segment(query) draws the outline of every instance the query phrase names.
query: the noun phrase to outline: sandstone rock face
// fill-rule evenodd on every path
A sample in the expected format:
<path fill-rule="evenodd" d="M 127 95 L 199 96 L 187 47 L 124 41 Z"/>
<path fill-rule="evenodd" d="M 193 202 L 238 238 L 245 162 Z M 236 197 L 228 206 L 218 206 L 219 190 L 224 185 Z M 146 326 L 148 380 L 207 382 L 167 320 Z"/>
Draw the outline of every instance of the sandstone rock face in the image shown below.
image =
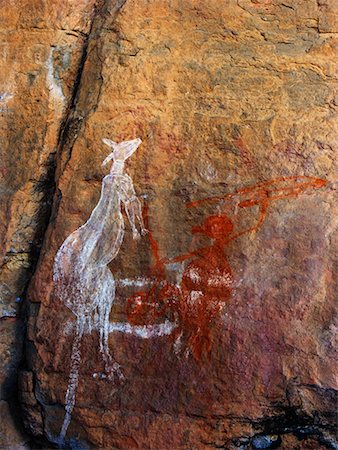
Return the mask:
<path fill-rule="evenodd" d="M 75 405 L 64 445 L 84 445 L 90 448 L 153 449 L 192 448 L 326 448 L 333 444 L 337 382 L 335 363 L 335 235 L 337 127 L 336 69 L 337 23 L 331 2 L 310 0 L 249 0 L 203 1 L 187 0 L 113 1 L 46 2 L 50 7 L 31 2 L 4 8 L 8 48 L 4 53 L 12 78 L 3 76 L 3 159 L 2 220 L 3 252 L 1 305 L 16 325 L 16 299 L 25 291 L 43 238 L 43 246 L 28 292 L 29 314 L 24 372 L 20 376 L 21 400 L 25 422 L 31 434 L 57 442 L 63 421 L 76 319 L 57 294 L 53 274 L 54 258 L 65 239 L 87 221 L 99 199 L 103 176 L 110 170 L 100 165 L 110 151 L 101 138 L 118 142 L 141 137 L 143 143 L 125 164 L 141 202 L 148 234 L 135 241 L 125 215 L 125 239 L 109 266 L 117 287 L 109 319 L 109 348 L 125 379 L 107 376 L 99 347 L 100 325 L 93 316 L 92 329 L 86 328 L 81 339 L 81 360 Z M 94 294 L 101 287 L 93 282 L 90 288 Z M 13 348 L 12 338 L 8 338 L 7 349 Z M 14 366 L 11 357 L 5 368 Z"/>
<path fill-rule="evenodd" d="M 24 330 L 19 310 L 40 249 L 50 210 L 51 199 L 54 189 L 54 170 L 59 131 L 65 112 L 70 104 L 87 34 L 90 28 L 94 1 L 66 1 L 47 2 L 20 0 L 19 1 L 1 1 L 0 88 L 0 276 L 0 330 L 1 337 L 0 400 L 9 401 L 17 396 L 17 368 L 22 356 L 22 346 Z M 1 423 L 0 442 L 8 442 L 5 435 L 9 435 L 10 420 L 9 416 Z M 22 442 L 11 441 L 13 446 Z M 14 429 L 12 439 L 18 434 Z M 9 409 L 3 405 L 2 411 Z"/>

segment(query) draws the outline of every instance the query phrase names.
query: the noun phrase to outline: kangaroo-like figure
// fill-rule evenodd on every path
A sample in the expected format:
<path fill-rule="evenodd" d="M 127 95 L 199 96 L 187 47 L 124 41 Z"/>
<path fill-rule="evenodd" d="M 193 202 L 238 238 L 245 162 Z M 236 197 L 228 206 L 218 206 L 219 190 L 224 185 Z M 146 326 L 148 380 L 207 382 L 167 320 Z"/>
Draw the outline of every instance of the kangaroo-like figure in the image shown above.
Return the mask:
<path fill-rule="evenodd" d="M 123 204 L 131 226 L 134 239 L 138 239 L 140 234 L 136 226 L 136 219 L 139 223 L 142 235 L 147 233 L 143 221 L 140 201 L 136 196 L 132 180 L 124 171 L 125 162 L 136 150 L 141 143 L 140 139 L 122 142 L 118 144 L 108 139 L 102 139 L 113 150 L 105 160 L 102 165 L 106 164 L 113 160 L 112 168 L 109 174 L 103 178 L 101 195 L 99 201 L 87 222 L 69 236 L 64 242 L 57 253 L 54 264 L 54 276 L 55 292 L 57 296 L 73 313 L 76 317 L 76 333 L 72 348 L 70 373 L 68 387 L 66 395 L 65 417 L 58 441 L 63 442 L 71 419 L 71 415 L 75 404 L 75 398 L 78 382 L 81 359 L 81 343 L 83 335 L 87 329 L 90 333 L 93 322 L 99 330 L 100 338 L 100 350 L 103 356 L 107 376 L 111 378 L 116 374 L 122 380 L 123 375 L 118 364 L 111 357 L 108 344 L 109 330 L 109 316 L 115 296 L 115 282 L 112 274 L 107 265 L 117 256 L 124 237 L 124 222 L 121 210 Z"/>

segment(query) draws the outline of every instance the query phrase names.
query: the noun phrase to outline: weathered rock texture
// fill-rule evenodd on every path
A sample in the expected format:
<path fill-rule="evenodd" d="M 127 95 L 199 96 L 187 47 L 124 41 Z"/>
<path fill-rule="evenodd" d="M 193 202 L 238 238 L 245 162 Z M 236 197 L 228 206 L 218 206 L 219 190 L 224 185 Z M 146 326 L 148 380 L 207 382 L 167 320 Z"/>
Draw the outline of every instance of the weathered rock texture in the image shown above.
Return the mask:
<path fill-rule="evenodd" d="M 0 239 L 0 325 L 1 347 L 0 382 L 1 400 L 7 401 L 16 396 L 16 371 L 22 356 L 23 327 L 18 313 L 41 246 L 48 220 L 54 188 L 55 155 L 58 144 L 58 136 L 65 112 L 70 106 L 74 91 L 85 44 L 92 20 L 94 1 L 73 0 L 50 2 L 23 0 L 5 0 L 0 2 L 1 13 L 0 30 L 1 35 L 0 52 Z M 9 433 L 10 416 L 0 424 L 0 435 Z"/>
<path fill-rule="evenodd" d="M 55 441 L 62 424 L 75 316 L 55 298 L 52 277 L 54 256 L 65 238 L 87 220 L 99 197 L 107 148 L 102 143 L 103 136 L 118 141 L 140 137 L 144 143 L 128 163 L 128 171 L 146 207 L 151 235 L 134 242 L 128 229 L 122 249 L 110 267 L 117 283 L 117 295 L 110 321 L 133 321 L 126 311 L 128 298 L 139 290 L 137 281 L 150 280 L 155 261 L 149 240 L 156 241 L 160 258 L 173 258 L 212 244 L 210 237 L 193 235 L 191 229 L 211 216 L 230 216 L 237 231 L 254 225 L 260 216 L 257 204 L 238 212 L 235 203 L 221 201 L 188 208 L 186 203 L 214 196 L 222 196 L 263 181 L 303 175 L 326 180 L 326 186 L 271 202 L 262 223 L 255 232 L 245 234 L 225 245 L 223 257 L 232 272 L 232 294 L 217 298 L 223 309 L 208 323 L 208 342 L 197 351 L 193 344 L 180 352 L 170 336 L 147 339 L 111 332 L 109 345 L 126 378 L 122 384 L 92 375 L 104 370 L 98 352 L 98 334 L 95 330 L 84 337 L 82 365 L 73 419 L 67 437 L 93 448 L 266 448 L 260 433 L 272 445 L 287 449 L 325 448 L 333 446 L 337 381 L 334 348 L 335 274 L 334 267 L 336 197 L 335 188 L 337 145 L 337 15 L 333 2 L 309 0 L 194 0 L 61 1 L 48 2 L 5 2 L 1 56 L 8 71 L 1 74 L 1 153 L 1 224 L 2 250 L 1 287 L 2 327 L 7 331 L 2 341 L 3 353 L 11 354 L 0 371 L 5 400 L 10 390 L 4 380 L 13 379 L 21 346 L 14 343 L 18 297 L 23 296 L 43 242 L 37 267 L 29 288 L 27 304 L 29 310 L 24 369 L 20 378 L 22 409 L 28 433 Z M 164 277 L 173 284 L 182 277 L 189 261 L 167 265 Z M 175 320 L 178 312 L 169 307 L 156 321 Z M 150 316 L 140 314 L 137 324 L 149 324 Z M 283 434 L 281 439 L 267 435 Z"/>

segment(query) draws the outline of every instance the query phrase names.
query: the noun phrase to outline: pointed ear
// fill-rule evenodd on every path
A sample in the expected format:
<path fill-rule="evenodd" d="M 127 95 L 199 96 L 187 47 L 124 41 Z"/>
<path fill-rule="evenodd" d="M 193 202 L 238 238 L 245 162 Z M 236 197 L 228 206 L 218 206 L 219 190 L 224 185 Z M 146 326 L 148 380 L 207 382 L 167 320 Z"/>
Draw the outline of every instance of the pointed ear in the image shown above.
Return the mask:
<path fill-rule="evenodd" d="M 109 139 L 105 138 L 102 139 L 102 140 L 104 144 L 108 145 L 109 147 L 113 148 L 118 145 L 117 143 Z"/>

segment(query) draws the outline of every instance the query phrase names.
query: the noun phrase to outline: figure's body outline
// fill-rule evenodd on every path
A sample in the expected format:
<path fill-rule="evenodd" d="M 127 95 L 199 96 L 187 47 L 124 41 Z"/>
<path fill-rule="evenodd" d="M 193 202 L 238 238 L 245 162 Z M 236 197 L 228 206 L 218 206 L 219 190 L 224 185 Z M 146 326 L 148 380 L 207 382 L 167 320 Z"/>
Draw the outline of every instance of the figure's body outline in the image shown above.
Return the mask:
<path fill-rule="evenodd" d="M 75 231 L 64 241 L 56 255 L 54 265 L 54 274 L 55 294 L 73 313 L 76 317 L 76 328 L 71 357 L 71 366 L 65 405 L 66 412 L 59 439 L 63 443 L 71 418 L 71 414 L 75 404 L 75 398 L 78 382 L 81 359 L 81 341 L 86 328 L 91 331 L 93 322 L 99 330 L 100 351 L 103 357 L 106 372 L 109 379 L 116 375 L 119 379 L 123 379 L 123 375 L 118 364 L 111 356 L 108 343 L 110 325 L 109 316 L 115 297 L 115 280 L 107 265 L 116 257 L 122 244 L 125 227 L 121 209 L 123 205 L 131 227 L 134 239 L 138 239 L 140 235 L 136 225 L 137 219 L 143 236 L 146 232 L 143 221 L 140 201 L 136 196 L 132 180 L 124 171 L 125 160 L 132 155 L 141 143 L 140 139 L 122 142 L 118 144 L 108 139 L 102 141 L 113 150 L 103 163 L 104 165 L 113 160 L 110 173 L 103 178 L 100 199 L 87 222 Z"/>

